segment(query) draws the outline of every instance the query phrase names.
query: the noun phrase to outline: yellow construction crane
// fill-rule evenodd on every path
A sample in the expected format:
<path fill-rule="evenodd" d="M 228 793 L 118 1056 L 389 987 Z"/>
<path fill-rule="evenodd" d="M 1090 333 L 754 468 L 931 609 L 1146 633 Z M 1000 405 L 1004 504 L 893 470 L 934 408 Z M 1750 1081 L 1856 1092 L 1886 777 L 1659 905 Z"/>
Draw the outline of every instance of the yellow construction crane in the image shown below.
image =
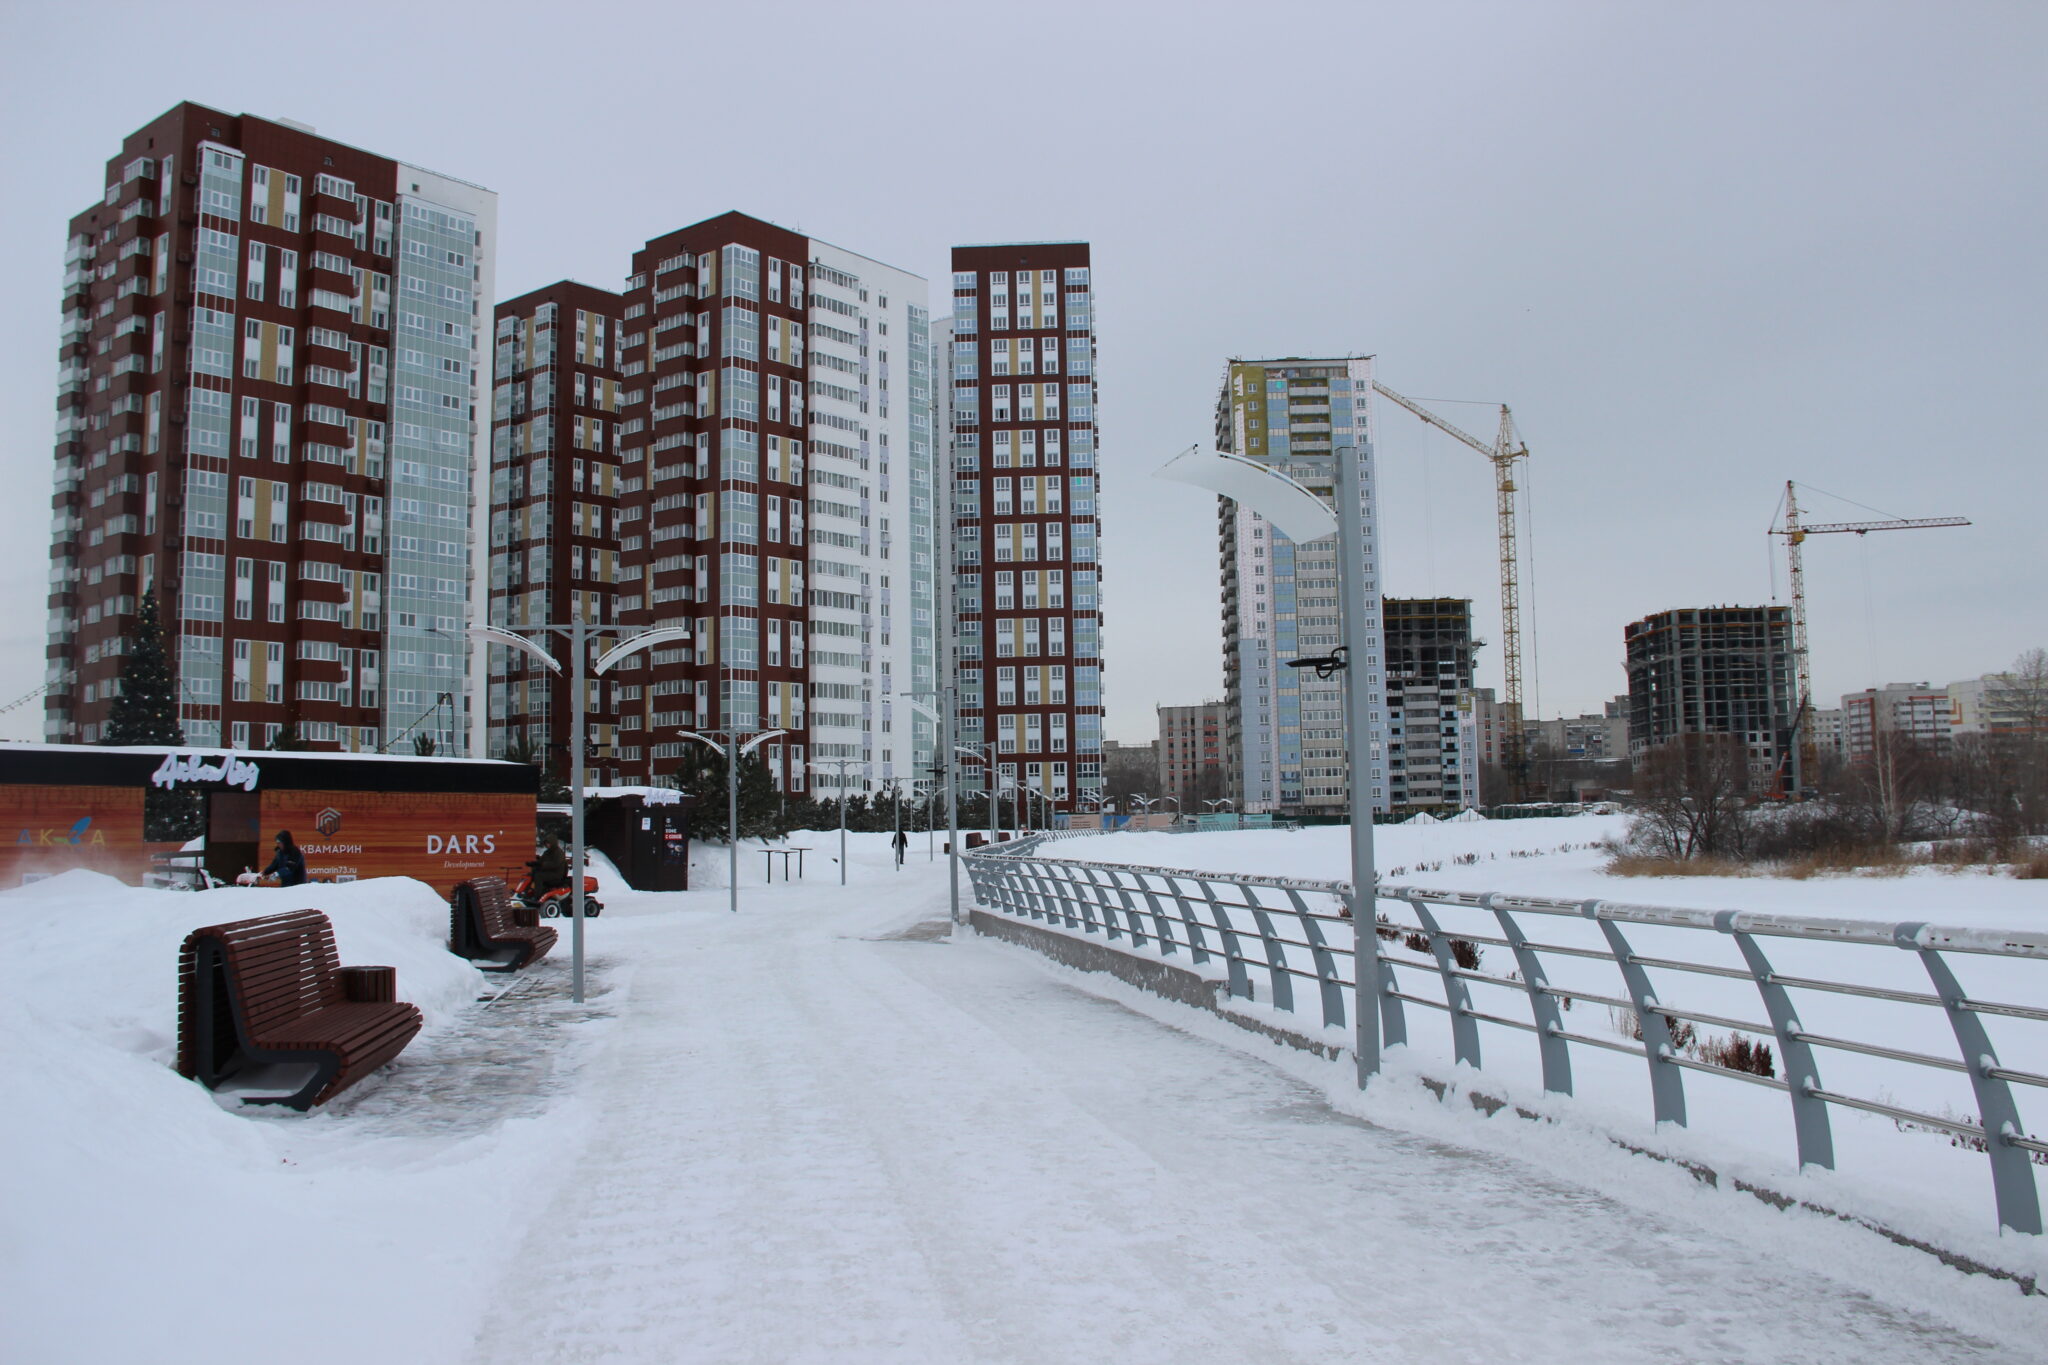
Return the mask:
<path fill-rule="evenodd" d="M 1374 391 L 1414 414 L 1417 418 L 1470 446 L 1491 461 L 1494 470 L 1501 595 L 1501 619 L 1504 677 L 1502 715 L 1502 757 L 1517 801 L 1526 799 L 1527 771 L 1523 725 L 1523 677 L 1519 589 L 1519 568 L 1514 469 L 1515 461 L 1528 457 L 1528 450 L 1515 431 L 1509 406 L 1500 404 L 1498 432 L 1493 443 L 1482 441 L 1411 399 L 1374 380 Z"/>
<path fill-rule="evenodd" d="M 1803 790 L 1804 772 L 1814 756 L 1811 730 L 1812 696 L 1802 546 L 1807 535 L 1829 533 L 1853 533 L 1860 536 L 1872 531 L 1961 527 L 1972 523 L 1963 517 L 1899 518 L 1863 522 L 1801 523 L 1794 481 L 1786 481 L 1783 524 L 1767 533 L 1785 538 L 1792 604 L 1797 703 L 1788 752 L 1791 760 L 1791 797 L 1796 800 Z"/>

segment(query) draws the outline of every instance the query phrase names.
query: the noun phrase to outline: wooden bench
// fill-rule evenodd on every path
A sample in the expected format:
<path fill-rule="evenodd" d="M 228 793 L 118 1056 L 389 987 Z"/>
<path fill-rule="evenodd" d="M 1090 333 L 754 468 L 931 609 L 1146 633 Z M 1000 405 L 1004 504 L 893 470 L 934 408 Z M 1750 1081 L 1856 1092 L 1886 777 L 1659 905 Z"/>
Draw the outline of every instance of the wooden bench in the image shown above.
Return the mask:
<path fill-rule="evenodd" d="M 248 1103 L 278 1103 L 302 1111 L 330 1099 L 400 1053 L 423 1026 L 417 1006 L 394 1000 L 394 968 L 341 968 L 330 921 L 321 911 L 300 911 L 196 929 L 185 940 L 180 954 L 179 1073 L 217 1090 L 227 1084 Z"/>
<path fill-rule="evenodd" d="M 555 945 L 558 935 L 554 929 L 539 925 L 535 912 L 514 910 L 505 879 L 496 876 L 476 878 L 458 884 L 450 898 L 451 914 L 450 950 L 486 971 L 516 971 L 542 958 Z"/>

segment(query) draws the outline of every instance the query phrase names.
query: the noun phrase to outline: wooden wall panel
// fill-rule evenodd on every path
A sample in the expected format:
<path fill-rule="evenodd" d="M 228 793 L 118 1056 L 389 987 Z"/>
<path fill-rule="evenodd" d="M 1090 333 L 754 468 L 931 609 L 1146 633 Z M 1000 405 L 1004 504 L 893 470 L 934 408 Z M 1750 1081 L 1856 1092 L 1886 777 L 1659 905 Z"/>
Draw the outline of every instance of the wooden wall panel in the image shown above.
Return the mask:
<path fill-rule="evenodd" d="M 143 790 L 138 787 L 100 787 L 41 785 L 0 785 L 0 874 L 0 888 L 22 886 L 25 876 L 53 875 L 82 866 L 138 885 L 149 866 L 152 847 L 143 843 Z"/>
<path fill-rule="evenodd" d="M 305 854 L 310 876 L 352 879 L 395 875 L 416 877 L 445 895 L 468 877 L 520 871 L 533 854 L 537 802 L 531 794 L 271 790 L 262 792 L 261 851 L 267 862 L 275 833 L 288 828 Z"/>

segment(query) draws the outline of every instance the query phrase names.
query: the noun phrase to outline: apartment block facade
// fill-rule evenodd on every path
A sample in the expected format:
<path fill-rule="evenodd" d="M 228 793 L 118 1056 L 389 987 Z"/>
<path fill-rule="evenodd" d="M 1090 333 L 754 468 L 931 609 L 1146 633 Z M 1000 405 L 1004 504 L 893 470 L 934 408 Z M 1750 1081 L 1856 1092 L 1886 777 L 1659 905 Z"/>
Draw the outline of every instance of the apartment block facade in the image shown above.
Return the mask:
<path fill-rule="evenodd" d="M 1638 765 L 1650 751 L 1686 734 L 1734 735 L 1745 744 L 1753 786 L 1762 791 L 1779 781 L 1795 706 L 1790 615 L 1787 607 L 1720 607 L 1670 610 L 1632 622 L 1625 629 L 1626 664 L 1629 681 L 1629 753 Z"/>
<path fill-rule="evenodd" d="M 1956 707 L 1951 691 L 1924 682 L 1891 684 L 1841 696 L 1841 752 L 1851 763 L 1872 759 L 1881 743 L 1901 739 L 1926 747 L 1945 747 L 1952 738 Z"/>
<path fill-rule="evenodd" d="M 188 744 L 253 748 L 293 729 L 308 747 L 371 750 L 425 734 L 446 752 L 462 749 L 482 710 L 472 704 L 463 628 L 481 605 L 481 585 L 470 571 L 487 454 L 476 413 L 492 359 L 480 346 L 493 286 L 494 193 L 315 135 L 310 129 L 185 103 L 131 134 L 107 165 L 104 196 L 69 222 L 61 334 L 45 734 L 52 741 L 93 742 L 103 733 L 142 597 L 154 590 L 180 690 L 179 719 Z"/>
<path fill-rule="evenodd" d="M 952 310 L 938 330 L 936 356 L 946 372 L 941 401 L 951 481 L 951 608 L 961 742 L 989 746 L 998 782 L 1035 789 L 1065 811 L 1102 786 L 1102 676 L 1100 535 L 1093 291 L 1088 243 L 1067 242 L 960 246 L 952 252 Z"/>
<path fill-rule="evenodd" d="M 633 255 L 613 347 L 619 382 L 616 621 L 630 627 L 684 626 L 692 637 L 623 662 L 606 680 L 600 702 L 617 721 L 611 762 L 620 781 L 660 782 L 674 772 L 688 744 L 679 731 L 718 728 L 785 730 L 760 750 L 779 789 L 823 796 L 913 781 L 936 757 L 936 728 L 899 699 L 938 688 L 936 477 L 926 287 L 923 278 L 743 214 L 728 213 L 652 239 Z"/>
<path fill-rule="evenodd" d="M 1219 556 L 1222 583 L 1226 778 L 1230 795 L 1244 812 L 1337 813 L 1349 808 L 1342 677 L 1317 679 L 1311 670 L 1287 668 L 1289 659 L 1325 655 L 1343 642 L 1336 537 L 1298 546 L 1249 507 L 1228 498 L 1218 500 Z M 1231 360 L 1226 369 L 1215 409 L 1216 449 L 1274 467 L 1329 501 L 1336 496 L 1336 448 L 1357 445 L 1365 523 L 1365 592 L 1380 594 L 1378 507 L 1371 427 L 1372 362 L 1368 356 L 1319 359 Z M 1390 810 L 1386 714 L 1381 706 L 1368 742 L 1374 810 Z M 1375 694 L 1390 677 L 1382 672 L 1382 641 L 1373 639 L 1364 667 Z"/>
<path fill-rule="evenodd" d="M 622 571 L 623 388 L 619 345 L 625 303 L 619 294 L 575 281 L 562 281 L 497 304 L 495 315 L 490 479 L 489 622 L 517 633 L 580 619 L 597 626 L 617 623 L 615 595 Z M 518 650 L 488 647 L 489 755 L 528 754 L 548 769 L 567 773 L 572 681 Z M 600 781 L 618 780 L 616 689 L 602 680 L 587 686 L 587 762 Z M 543 638 L 558 655 L 566 642 L 558 635 Z"/>
<path fill-rule="evenodd" d="M 1207 701 L 1194 705 L 1157 707 L 1158 729 L 1157 791 L 1176 797 L 1189 813 L 1200 813 L 1202 802 L 1228 800 L 1224 782 L 1224 707 L 1222 701 Z"/>

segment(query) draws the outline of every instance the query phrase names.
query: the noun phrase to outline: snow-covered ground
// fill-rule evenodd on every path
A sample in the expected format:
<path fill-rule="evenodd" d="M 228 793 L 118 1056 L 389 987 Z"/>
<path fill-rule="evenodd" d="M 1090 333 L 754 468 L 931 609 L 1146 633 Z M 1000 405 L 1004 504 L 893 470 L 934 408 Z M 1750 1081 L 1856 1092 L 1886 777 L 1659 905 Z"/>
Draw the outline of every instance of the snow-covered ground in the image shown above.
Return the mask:
<path fill-rule="evenodd" d="M 1254 1040 L 1217 1019 L 1051 965 L 1025 949 L 945 932 L 946 871 L 915 836 L 907 868 L 892 867 L 885 835 L 851 835 L 850 886 L 838 886 L 837 831 L 812 834 L 805 881 L 763 886 L 759 852 L 742 857 L 741 913 L 728 915 L 723 884 L 666 896 L 605 888 L 606 914 L 587 926 L 594 992 L 582 1010 L 564 998 L 567 945 L 511 990 L 444 954 L 445 909 L 417 883 L 379 882 L 283 891 L 141 892 L 78 873 L 0 896 L 14 968 L 0 1005 L 0 1359 L 44 1362 L 252 1360 L 552 1361 L 1869 1360 L 2037 1360 L 2044 1303 L 1823 1217 L 1783 1213 L 1615 1150 L 1588 1126 L 1486 1119 L 1402 1082 L 1352 1093 L 1346 1067 Z M 315 1116 L 231 1113 L 173 1071 L 176 945 L 195 925 L 310 903 L 333 914 L 344 961 L 392 963 L 429 1025 L 399 1062 Z M 1120 836 L 1194 853 L 1199 836 Z M 1548 860 L 1500 859 L 1518 877 Z"/>

